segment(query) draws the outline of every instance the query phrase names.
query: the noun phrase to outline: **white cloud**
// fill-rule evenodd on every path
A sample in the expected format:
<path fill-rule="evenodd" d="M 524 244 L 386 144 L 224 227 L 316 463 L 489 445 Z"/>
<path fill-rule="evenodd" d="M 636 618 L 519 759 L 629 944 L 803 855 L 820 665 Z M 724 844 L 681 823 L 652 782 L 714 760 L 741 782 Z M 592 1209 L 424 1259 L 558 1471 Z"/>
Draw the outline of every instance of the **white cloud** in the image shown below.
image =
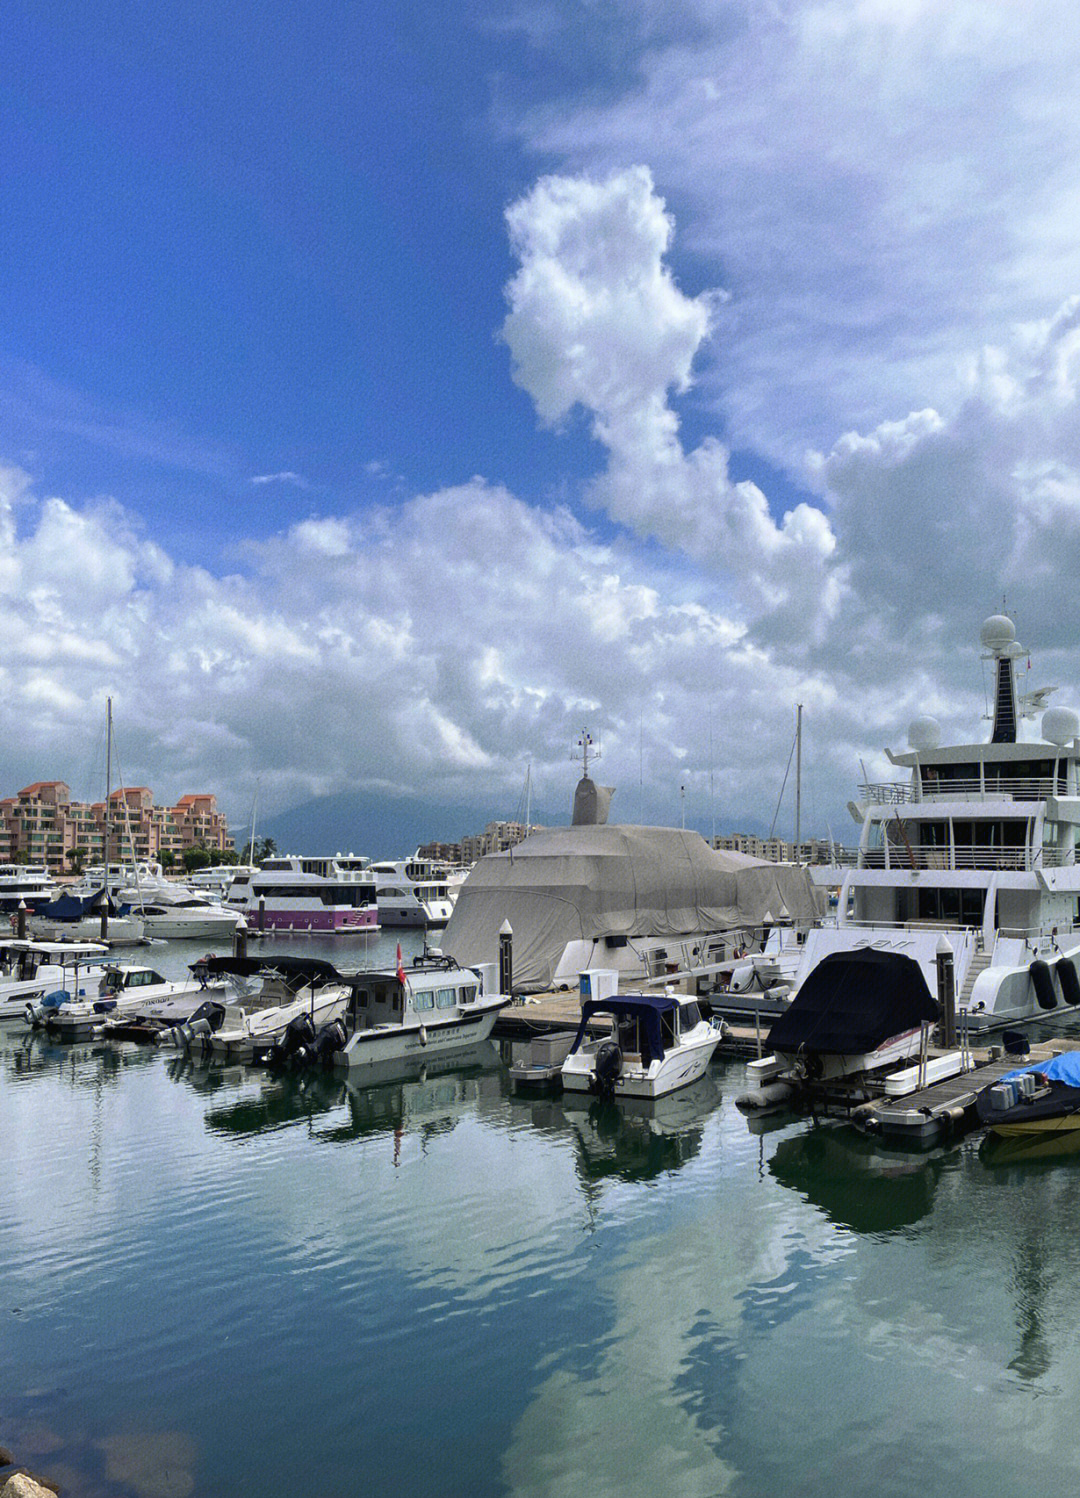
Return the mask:
<path fill-rule="evenodd" d="M 289 470 L 251 476 L 250 483 L 258 485 L 281 483 L 301 488 L 307 488 L 308 484 L 306 479 L 299 473 Z"/>
<path fill-rule="evenodd" d="M 592 484 L 591 497 L 617 520 L 730 576 L 731 582 L 756 607 L 789 608 L 797 598 L 803 628 L 812 628 L 816 612 L 827 616 L 836 606 L 836 589 L 826 565 L 836 543 L 826 516 L 812 505 L 800 503 L 776 522 L 759 487 L 731 481 L 726 447 L 712 437 L 686 453 L 668 394 L 688 391 L 694 358 L 710 332 L 715 295 L 686 296 L 679 290 L 665 261 L 674 227 L 645 167 L 611 173 L 606 179 L 546 177 L 507 211 L 510 236 L 521 265 L 506 290 L 511 309 L 502 329 L 514 359 L 514 378 L 531 394 L 544 421 L 559 421 L 579 404 L 591 414 L 593 435 L 609 450 L 609 468 Z"/>

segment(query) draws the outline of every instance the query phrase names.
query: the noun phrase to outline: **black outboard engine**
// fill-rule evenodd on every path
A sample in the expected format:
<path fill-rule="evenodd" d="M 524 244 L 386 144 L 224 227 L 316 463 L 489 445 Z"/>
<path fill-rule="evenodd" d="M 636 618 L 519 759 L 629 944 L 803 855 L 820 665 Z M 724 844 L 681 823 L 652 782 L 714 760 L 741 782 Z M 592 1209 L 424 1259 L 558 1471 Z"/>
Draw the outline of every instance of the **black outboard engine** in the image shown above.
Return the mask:
<path fill-rule="evenodd" d="M 266 1056 L 268 1066 L 281 1066 L 291 1062 L 301 1064 L 307 1059 L 306 1053 L 315 1038 L 315 1029 L 309 1014 L 304 1013 L 295 1017 L 287 1026 L 280 1040 L 271 1045 Z"/>
<path fill-rule="evenodd" d="M 613 1094 L 623 1068 L 623 1054 L 617 1042 L 611 1039 L 603 1041 L 597 1048 L 593 1073 L 590 1082 L 590 1090 L 608 1098 Z"/>
<path fill-rule="evenodd" d="M 334 1055 L 344 1047 L 348 1037 L 346 1027 L 341 1019 L 336 1019 L 323 1026 L 316 1036 L 313 1048 L 313 1059 L 319 1064 L 326 1066 L 332 1065 Z"/>
<path fill-rule="evenodd" d="M 170 1045 L 186 1050 L 201 1046 L 222 1025 L 225 1014 L 225 1006 L 218 1001 L 208 1000 L 196 1008 L 185 1023 L 162 1030 L 157 1037 L 159 1044 Z"/>

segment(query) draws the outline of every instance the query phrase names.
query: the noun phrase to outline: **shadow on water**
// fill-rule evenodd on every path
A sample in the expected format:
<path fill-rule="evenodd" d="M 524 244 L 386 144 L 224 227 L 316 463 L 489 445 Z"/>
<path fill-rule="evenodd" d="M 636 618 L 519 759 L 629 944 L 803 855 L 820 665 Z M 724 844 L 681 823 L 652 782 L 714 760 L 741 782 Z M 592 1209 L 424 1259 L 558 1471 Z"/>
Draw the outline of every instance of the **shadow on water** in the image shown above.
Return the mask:
<path fill-rule="evenodd" d="M 608 1178 L 634 1182 L 646 1181 L 677 1168 L 700 1154 L 706 1118 L 720 1105 L 721 1094 L 713 1078 L 708 1073 L 696 1083 L 655 1101 L 632 1099 L 604 1100 L 585 1094 L 566 1093 L 556 1096 L 513 1095 L 513 1112 L 528 1116 L 533 1126 L 543 1132 L 571 1133 L 576 1140 L 579 1176 L 586 1182 L 600 1182 Z"/>
<path fill-rule="evenodd" d="M 848 1125 L 821 1125 L 780 1141 L 769 1163 L 768 1170 L 779 1183 L 798 1192 L 836 1225 L 861 1234 L 887 1234 L 911 1226 L 929 1214 L 944 1163 L 943 1156 L 931 1152 L 905 1153 L 887 1149 Z"/>

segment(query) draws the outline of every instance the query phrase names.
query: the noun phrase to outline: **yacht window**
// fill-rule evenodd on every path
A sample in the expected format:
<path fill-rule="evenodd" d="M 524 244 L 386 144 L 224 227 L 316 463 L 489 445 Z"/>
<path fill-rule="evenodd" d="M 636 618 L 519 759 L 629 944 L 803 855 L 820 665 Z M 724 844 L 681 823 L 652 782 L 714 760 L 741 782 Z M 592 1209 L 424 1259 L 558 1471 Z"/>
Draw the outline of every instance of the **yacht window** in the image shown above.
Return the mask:
<path fill-rule="evenodd" d="M 439 1009 L 444 1009 L 453 1007 L 456 1002 L 456 991 L 452 988 L 441 988 L 436 991 L 436 1004 Z"/>
<path fill-rule="evenodd" d="M 358 989 L 354 991 L 354 1001 L 357 1007 L 364 1008 L 368 1008 L 369 998 L 369 992 L 365 989 Z"/>
<path fill-rule="evenodd" d="M 460 990 L 460 999 L 463 1004 L 467 1004 L 472 1002 L 476 999 L 477 990 L 475 986 L 463 986 Z"/>
<path fill-rule="evenodd" d="M 684 1033 L 700 1023 L 701 1017 L 697 1002 L 692 1002 L 681 1007 L 680 1031 Z"/>
<path fill-rule="evenodd" d="M 434 995 L 432 991 L 421 991 L 414 995 L 414 1008 L 419 1011 L 427 1011 L 434 1008 Z"/>

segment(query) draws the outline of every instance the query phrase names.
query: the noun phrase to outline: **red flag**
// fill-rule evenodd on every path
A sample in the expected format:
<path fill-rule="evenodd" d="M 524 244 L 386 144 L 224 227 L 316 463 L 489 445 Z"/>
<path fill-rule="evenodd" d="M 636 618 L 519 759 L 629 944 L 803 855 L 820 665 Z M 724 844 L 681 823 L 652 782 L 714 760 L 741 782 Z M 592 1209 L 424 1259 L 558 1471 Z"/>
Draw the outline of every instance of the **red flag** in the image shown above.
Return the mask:
<path fill-rule="evenodd" d="M 405 975 L 401 945 L 398 942 L 396 956 L 397 968 L 396 974 L 398 982 L 404 986 L 405 982 Z"/>

